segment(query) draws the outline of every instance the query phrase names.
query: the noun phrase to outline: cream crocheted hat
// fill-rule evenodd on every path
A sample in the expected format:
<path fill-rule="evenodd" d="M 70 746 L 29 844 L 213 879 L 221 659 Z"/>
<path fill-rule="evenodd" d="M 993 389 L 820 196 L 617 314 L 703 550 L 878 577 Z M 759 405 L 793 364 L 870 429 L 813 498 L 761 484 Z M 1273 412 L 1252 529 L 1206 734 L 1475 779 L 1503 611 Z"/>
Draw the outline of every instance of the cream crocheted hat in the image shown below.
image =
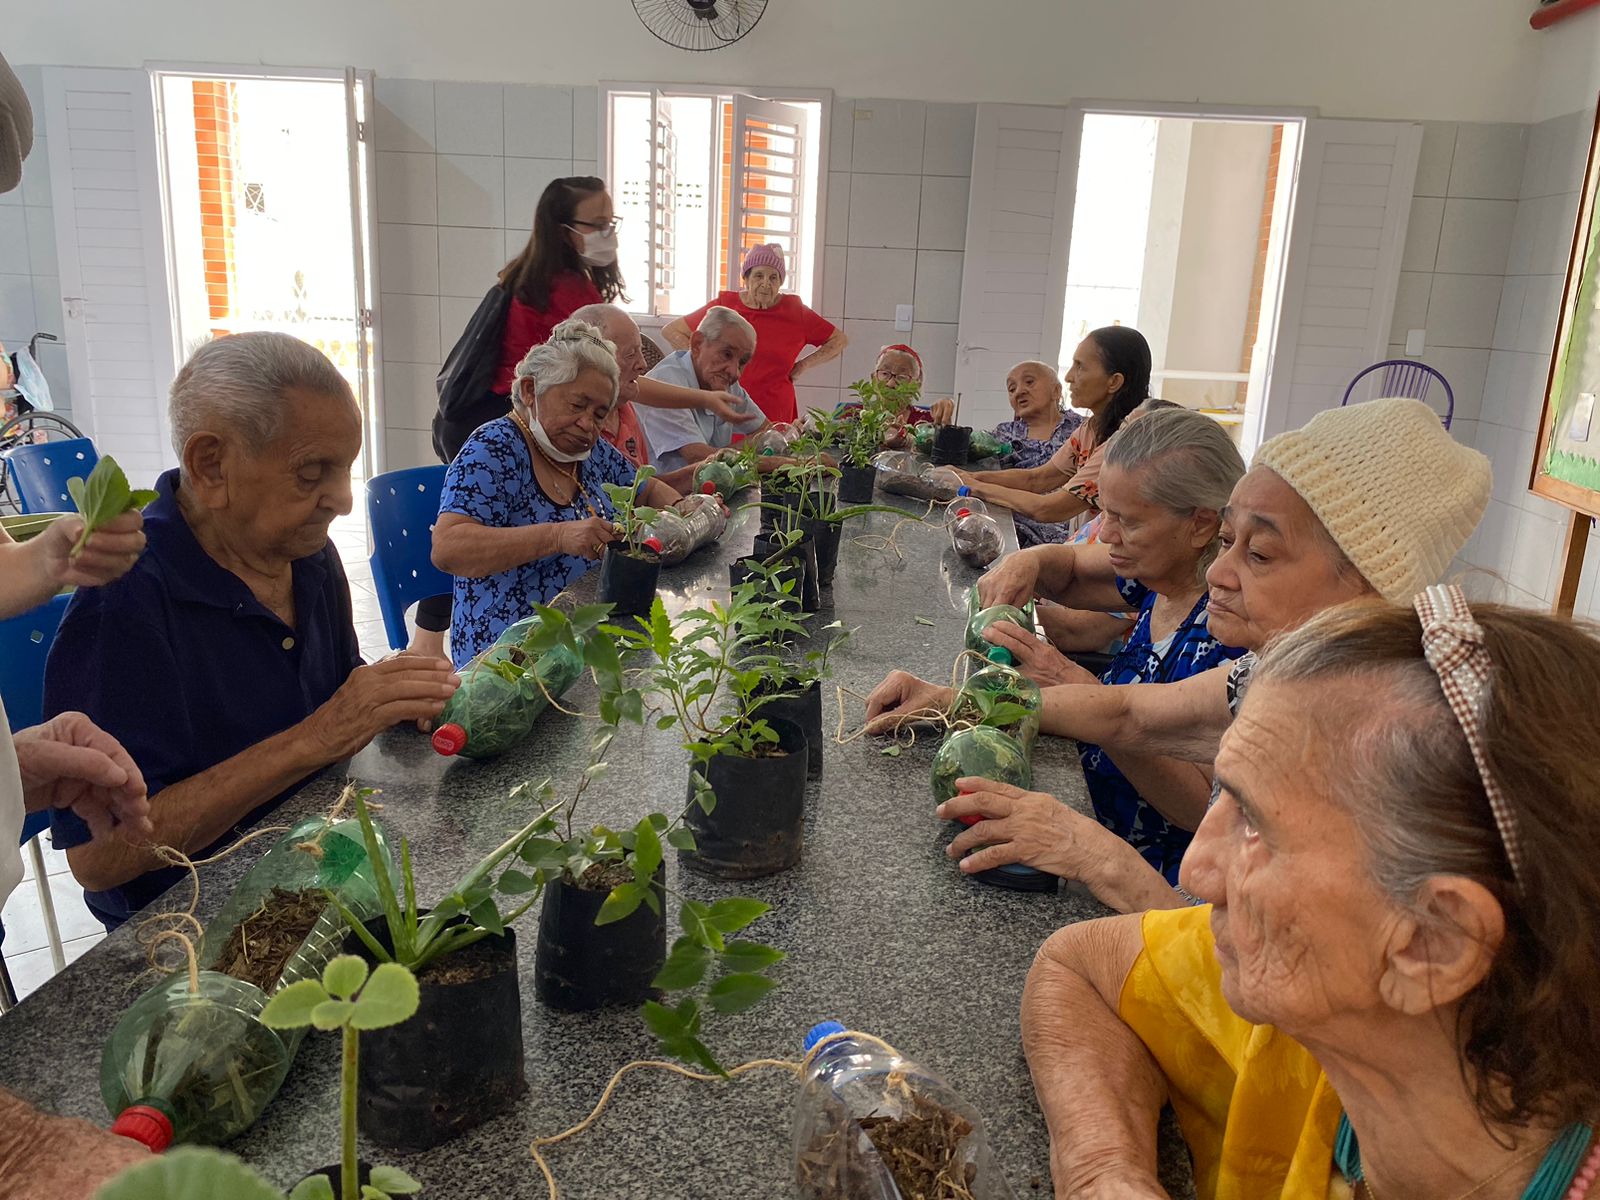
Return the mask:
<path fill-rule="evenodd" d="M 1417 592 L 1438 581 L 1478 524 L 1490 498 L 1491 470 L 1487 456 L 1452 439 L 1433 410 L 1415 399 L 1391 398 L 1322 411 L 1301 429 L 1277 435 L 1259 448 L 1251 465 L 1272 469 L 1304 499 L 1344 553 L 1376 591 L 1393 603 L 1408 603 Z"/>

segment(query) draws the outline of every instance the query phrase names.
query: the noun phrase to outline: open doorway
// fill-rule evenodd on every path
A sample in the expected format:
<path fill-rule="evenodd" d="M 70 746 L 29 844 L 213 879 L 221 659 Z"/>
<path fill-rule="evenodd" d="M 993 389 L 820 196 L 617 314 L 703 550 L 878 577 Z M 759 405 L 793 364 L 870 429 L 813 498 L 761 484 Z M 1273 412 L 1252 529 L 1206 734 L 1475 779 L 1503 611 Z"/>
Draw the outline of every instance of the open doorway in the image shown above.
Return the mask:
<path fill-rule="evenodd" d="M 371 79 L 358 72 L 281 72 L 265 75 L 164 70 L 154 72 L 163 172 L 163 199 L 179 362 L 203 341 L 221 334 L 263 330 L 287 332 L 317 347 L 342 371 L 363 407 L 363 453 L 352 470 L 357 485 L 380 469 L 382 423 L 371 364 L 375 362 L 371 308 L 373 260 L 366 139 Z"/>
<path fill-rule="evenodd" d="M 1118 112 L 1084 113 L 1063 316 L 1061 360 L 1068 363 L 1085 332 L 1102 325 L 1121 324 L 1138 328 L 1150 343 L 1154 365 L 1152 393 L 1205 412 L 1224 424 L 1247 452 L 1257 445 L 1273 339 L 1277 326 L 1302 125 L 1298 119 L 1195 117 Z"/>

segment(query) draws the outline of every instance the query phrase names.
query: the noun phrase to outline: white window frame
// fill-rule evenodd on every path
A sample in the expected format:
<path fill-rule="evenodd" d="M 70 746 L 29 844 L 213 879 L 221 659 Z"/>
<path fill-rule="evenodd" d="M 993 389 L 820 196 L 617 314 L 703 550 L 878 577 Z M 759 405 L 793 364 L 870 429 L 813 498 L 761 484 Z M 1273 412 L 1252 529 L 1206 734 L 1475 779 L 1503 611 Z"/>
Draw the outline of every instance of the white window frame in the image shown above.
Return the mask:
<path fill-rule="evenodd" d="M 740 93 L 775 102 L 820 104 L 817 135 L 817 173 L 814 227 L 816 232 L 808 249 L 806 266 L 812 283 L 812 307 L 820 308 L 826 285 L 824 277 L 827 181 L 832 123 L 833 91 L 825 88 L 777 88 L 745 84 L 682 84 L 666 82 L 603 80 L 599 83 L 598 121 L 599 169 L 603 177 L 609 173 L 613 155 L 611 116 L 613 94 L 644 95 L 652 98 L 681 96 L 717 99 Z M 653 260 L 643 309 L 633 312 L 642 325 L 663 326 L 685 313 L 654 313 Z M 707 269 L 707 300 L 713 299 L 722 286 L 714 259 Z"/>

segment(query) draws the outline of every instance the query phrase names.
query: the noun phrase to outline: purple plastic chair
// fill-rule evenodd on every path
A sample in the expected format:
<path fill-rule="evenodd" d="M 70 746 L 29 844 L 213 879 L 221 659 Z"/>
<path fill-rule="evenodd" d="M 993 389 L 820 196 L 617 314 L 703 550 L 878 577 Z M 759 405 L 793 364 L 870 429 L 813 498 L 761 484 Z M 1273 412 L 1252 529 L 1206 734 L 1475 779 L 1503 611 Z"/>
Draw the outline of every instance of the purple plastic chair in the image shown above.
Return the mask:
<path fill-rule="evenodd" d="M 1399 397 L 1410 398 L 1425 402 L 1435 380 L 1444 388 L 1446 410 L 1441 417 L 1445 429 L 1449 430 L 1453 418 L 1454 404 L 1453 391 L 1447 379 L 1436 369 L 1414 360 L 1400 359 L 1381 361 L 1366 368 L 1352 380 L 1341 401 L 1341 407 L 1350 404 L 1358 386 L 1365 379 L 1377 372 L 1383 372 L 1375 395 L 1361 397 L 1355 400 Z"/>

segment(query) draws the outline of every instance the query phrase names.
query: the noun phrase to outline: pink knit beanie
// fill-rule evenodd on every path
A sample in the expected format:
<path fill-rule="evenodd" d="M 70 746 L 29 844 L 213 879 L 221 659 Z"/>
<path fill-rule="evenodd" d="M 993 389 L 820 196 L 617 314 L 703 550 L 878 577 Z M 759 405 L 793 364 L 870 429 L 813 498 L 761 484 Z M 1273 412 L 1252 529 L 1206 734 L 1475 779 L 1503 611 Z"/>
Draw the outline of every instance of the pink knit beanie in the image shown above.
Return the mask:
<path fill-rule="evenodd" d="M 758 267 L 768 267 L 778 271 L 781 283 L 786 274 L 784 259 L 782 249 L 777 243 L 769 243 L 752 247 L 746 251 L 741 267 L 741 278 L 747 277 L 752 270 Z"/>

